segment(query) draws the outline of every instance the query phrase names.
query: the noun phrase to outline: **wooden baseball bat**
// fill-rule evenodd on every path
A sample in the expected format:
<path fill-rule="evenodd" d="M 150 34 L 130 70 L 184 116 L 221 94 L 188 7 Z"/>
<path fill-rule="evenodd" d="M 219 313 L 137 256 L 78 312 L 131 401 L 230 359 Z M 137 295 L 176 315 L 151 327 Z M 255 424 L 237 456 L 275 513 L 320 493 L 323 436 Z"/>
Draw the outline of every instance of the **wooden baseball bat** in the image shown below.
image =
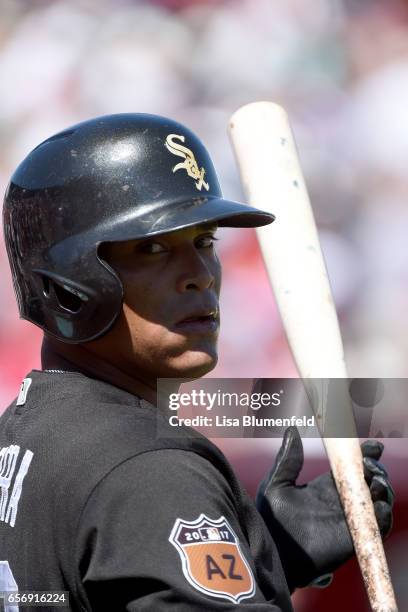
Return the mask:
<path fill-rule="evenodd" d="M 257 235 L 283 323 L 299 372 L 306 385 L 314 385 L 312 379 L 340 379 L 344 381 L 343 393 L 337 393 L 341 405 L 327 406 L 327 399 L 320 397 L 319 406 L 314 406 L 320 431 L 325 432 L 325 419 L 333 422 L 333 413 L 340 414 L 341 437 L 324 437 L 324 443 L 352 538 L 372 610 L 376 612 L 396 612 L 397 608 L 383 547 L 369 491 L 364 479 L 362 456 L 355 430 L 354 419 L 346 382 L 347 374 L 337 316 L 312 210 L 307 192 L 287 114 L 283 108 L 270 102 L 256 102 L 242 107 L 230 118 L 230 134 L 240 172 L 242 183 L 249 202 L 256 207 L 276 214 L 276 221 L 271 225 L 257 229 Z"/>

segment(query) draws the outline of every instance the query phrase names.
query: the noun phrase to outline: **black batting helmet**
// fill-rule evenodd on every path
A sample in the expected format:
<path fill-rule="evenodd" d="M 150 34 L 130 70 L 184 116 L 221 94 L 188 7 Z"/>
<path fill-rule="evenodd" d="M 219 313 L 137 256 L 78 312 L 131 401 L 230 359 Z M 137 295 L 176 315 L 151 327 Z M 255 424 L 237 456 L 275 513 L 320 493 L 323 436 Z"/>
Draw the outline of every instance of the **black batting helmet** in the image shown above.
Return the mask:
<path fill-rule="evenodd" d="M 35 148 L 17 168 L 7 189 L 3 210 L 5 240 L 21 317 L 39 326 L 47 333 L 65 342 L 80 343 L 98 338 L 110 329 L 122 308 L 123 288 L 117 275 L 98 255 L 98 247 L 101 242 L 122 241 L 156 235 L 210 221 L 217 221 L 220 226 L 251 227 L 264 225 L 273 221 L 273 216 L 245 205 L 223 199 L 214 167 L 208 153 L 198 138 L 184 126 L 170 119 L 146 114 L 120 114 L 100 117 L 76 125 L 49 138 Z"/>

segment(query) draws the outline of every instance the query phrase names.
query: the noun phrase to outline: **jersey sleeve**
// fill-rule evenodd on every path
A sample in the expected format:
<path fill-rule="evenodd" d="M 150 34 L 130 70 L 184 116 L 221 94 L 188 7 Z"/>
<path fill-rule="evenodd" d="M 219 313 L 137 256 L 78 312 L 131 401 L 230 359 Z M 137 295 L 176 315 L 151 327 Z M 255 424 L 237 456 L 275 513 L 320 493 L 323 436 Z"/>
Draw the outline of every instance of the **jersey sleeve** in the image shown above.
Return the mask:
<path fill-rule="evenodd" d="M 193 452 L 176 449 L 162 449 L 144 453 L 128 459 L 116 467 L 98 483 L 89 498 L 81 515 L 76 545 L 78 594 L 86 609 L 94 611 L 105 609 L 132 612 L 163 611 L 192 612 L 200 610 L 282 612 L 283 608 L 271 599 L 266 600 L 257 583 L 256 564 L 251 555 L 249 543 L 244 535 L 245 527 L 240 524 L 230 487 L 223 476 L 209 460 Z"/>

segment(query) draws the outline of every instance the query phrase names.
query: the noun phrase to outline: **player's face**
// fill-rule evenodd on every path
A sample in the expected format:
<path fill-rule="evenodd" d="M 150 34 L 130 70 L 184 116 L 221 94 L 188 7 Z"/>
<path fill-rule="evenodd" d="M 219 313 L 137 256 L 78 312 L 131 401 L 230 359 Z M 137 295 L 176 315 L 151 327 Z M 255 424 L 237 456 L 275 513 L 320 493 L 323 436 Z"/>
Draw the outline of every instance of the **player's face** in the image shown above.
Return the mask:
<path fill-rule="evenodd" d="M 221 279 L 221 267 L 214 248 L 216 225 L 201 225 L 145 239 L 101 245 L 99 253 L 119 275 L 124 287 L 124 306 L 119 319 L 106 337 L 112 348 L 111 357 L 119 367 L 129 374 L 136 374 L 151 382 L 159 377 L 199 377 L 211 370 L 217 362 L 217 339 L 219 328 L 219 316 L 218 303 Z"/>

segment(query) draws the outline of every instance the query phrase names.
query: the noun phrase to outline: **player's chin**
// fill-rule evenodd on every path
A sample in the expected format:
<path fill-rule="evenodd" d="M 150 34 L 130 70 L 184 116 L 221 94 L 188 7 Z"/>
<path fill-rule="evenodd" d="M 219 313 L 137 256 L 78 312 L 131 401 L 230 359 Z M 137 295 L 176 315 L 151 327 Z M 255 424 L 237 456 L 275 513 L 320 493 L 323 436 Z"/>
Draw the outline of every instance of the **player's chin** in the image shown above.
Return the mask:
<path fill-rule="evenodd" d="M 169 364 L 169 368 L 172 372 L 170 376 L 175 377 L 193 380 L 203 376 L 215 368 L 218 360 L 218 355 L 216 346 L 209 346 L 189 350 L 180 355 Z"/>

